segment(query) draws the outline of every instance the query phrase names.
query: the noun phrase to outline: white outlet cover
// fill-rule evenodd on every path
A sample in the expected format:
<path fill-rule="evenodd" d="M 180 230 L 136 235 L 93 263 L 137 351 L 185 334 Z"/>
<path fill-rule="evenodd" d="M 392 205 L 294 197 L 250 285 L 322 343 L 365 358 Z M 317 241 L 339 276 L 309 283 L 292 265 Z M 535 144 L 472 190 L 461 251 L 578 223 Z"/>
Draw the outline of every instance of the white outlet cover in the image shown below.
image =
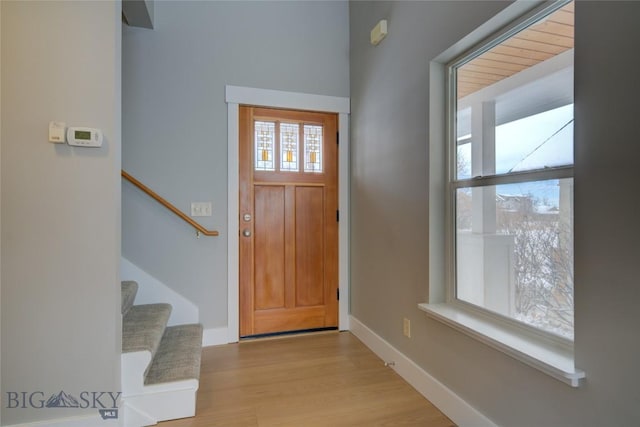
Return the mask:
<path fill-rule="evenodd" d="M 191 202 L 191 217 L 197 217 L 212 216 L 212 202 Z"/>

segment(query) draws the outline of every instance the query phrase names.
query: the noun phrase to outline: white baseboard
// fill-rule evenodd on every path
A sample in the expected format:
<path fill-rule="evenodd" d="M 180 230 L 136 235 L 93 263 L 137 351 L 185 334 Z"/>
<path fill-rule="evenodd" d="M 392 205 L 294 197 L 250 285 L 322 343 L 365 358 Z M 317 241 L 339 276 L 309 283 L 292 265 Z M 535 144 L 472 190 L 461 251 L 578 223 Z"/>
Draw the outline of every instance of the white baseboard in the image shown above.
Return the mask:
<path fill-rule="evenodd" d="M 122 417 L 122 413 L 120 410 L 119 415 L 119 419 L 103 420 L 98 414 L 94 415 L 74 417 L 63 418 L 18 424 L 8 425 L 4 427 L 114 427 L 121 426 L 123 422 Z"/>
<path fill-rule="evenodd" d="M 460 427 L 496 427 L 498 426 L 415 363 L 353 316 L 350 316 L 350 331 L 384 361 L 392 361 L 396 364 L 391 367 L 404 379 L 455 423 Z"/>
<path fill-rule="evenodd" d="M 134 396 L 123 397 L 124 406 L 128 409 L 125 427 L 135 427 L 130 421 L 131 415 L 135 414 L 141 421 L 143 426 L 154 425 L 162 421 L 181 419 L 195 416 L 197 391 L 199 385 L 197 381 L 193 381 L 188 388 L 164 392 L 152 392 Z"/>
<path fill-rule="evenodd" d="M 196 305 L 142 269 L 122 256 L 121 261 L 121 276 L 122 280 L 132 280 L 138 282 L 138 291 L 135 299 L 134 304 L 169 303 L 172 307 L 171 315 L 168 321 L 168 326 L 183 324 L 199 323 L 199 310 Z"/>
<path fill-rule="evenodd" d="M 219 327 L 217 328 L 204 329 L 203 334 L 203 347 L 209 346 L 220 345 L 229 343 L 228 331 L 228 327 Z"/>
<path fill-rule="evenodd" d="M 149 426 L 157 424 L 157 420 L 137 408 L 132 407 L 129 403 L 123 402 L 121 406 L 123 414 L 123 420 L 122 427 L 134 427 Z"/>

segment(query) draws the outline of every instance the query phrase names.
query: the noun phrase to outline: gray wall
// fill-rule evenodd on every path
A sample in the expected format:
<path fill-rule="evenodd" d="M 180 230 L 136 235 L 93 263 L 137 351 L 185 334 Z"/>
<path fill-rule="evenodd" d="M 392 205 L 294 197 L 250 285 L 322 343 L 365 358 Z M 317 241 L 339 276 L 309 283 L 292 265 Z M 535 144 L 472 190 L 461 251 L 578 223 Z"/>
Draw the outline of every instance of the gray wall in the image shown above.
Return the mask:
<path fill-rule="evenodd" d="M 580 2 L 576 5 L 575 114 L 575 248 L 576 313 L 575 326 L 576 364 L 587 372 L 587 383 L 581 400 L 584 404 L 585 425 L 640 425 L 640 394 L 638 364 L 640 357 L 640 339 L 637 328 L 640 323 L 640 288 L 638 281 L 640 277 L 640 224 L 638 220 L 638 160 L 640 153 L 637 130 L 640 92 L 637 77 L 640 73 L 640 57 L 628 53 L 636 51 L 640 45 L 640 2 L 622 2 Z"/>
<path fill-rule="evenodd" d="M 636 80 L 640 61 L 632 54 L 640 43 L 640 2 L 580 2 L 576 5 L 575 96 L 575 195 L 576 365 L 586 371 L 587 381 L 576 390 L 425 316 L 416 305 L 428 299 L 428 250 L 428 234 L 428 173 L 429 62 L 505 6 L 507 2 L 477 2 L 350 2 L 352 131 L 351 246 L 352 314 L 500 426 L 640 426 L 637 362 L 640 357 L 640 341 L 635 330 L 640 321 L 640 292 L 637 281 L 640 275 L 637 210 L 637 160 L 640 155 L 636 130 L 639 90 Z M 383 17 L 389 20 L 389 36 L 375 49 L 367 43 L 370 29 Z M 412 339 L 402 336 L 402 317 L 412 320 Z"/>
<path fill-rule="evenodd" d="M 2 261 L 1 254 L 1 243 L 0 245 L 0 382 L 2 377 L 2 335 L 1 333 L 2 329 L 1 325 L 2 313 L 1 309 L 2 303 L 1 268 Z M 1 194 L 1 157 L 2 135 L 2 104 L 0 101 L 0 236 L 1 234 L 1 223 L 2 225 L 1 216 L 2 197 Z M 2 7 L 0 7 L 0 99 L 1 101 L 2 87 L 1 83 L 2 79 L 2 12 Z M 2 425 L 2 410 L 0 410 L 0 425 Z M 1 391 L 1 382 L 0 384 L 0 393 Z"/>
<path fill-rule="evenodd" d="M 349 96 L 348 4 L 343 2 L 177 2 L 164 1 L 155 3 L 154 17 L 155 29 L 125 28 L 123 32 L 123 168 L 188 214 L 191 201 L 212 201 L 214 216 L 199 218 L 204 227 L 220 230 L 220 236 L 196 238 L 195 231 L 127 183 L 123 184 L 123 256 L 199 306 L 201 321 L 206 328 L 223 327 L 227 324 L 227 236 L 227 219 L 227 108 L 224 100 L 225 84 L 338 96 Z"/>
<path fill-rule="evenodd" d="M 82 391 L 119 391 L 121 330 L 119 278 L 120 228 L 120 62 L 121 18 L 119 2 L 1 2 L 1 122 L 1 170 L 2 332 L 2 420 L 6 425 L 37 420 L 97 414 L 96 409 L 6 409 L 8 391 L 43 392 L 47 397 L 62 390 L 76 396 Z M 50 120 L 66 121 L 68 125 L 100 127 L 104 131 L 105 143 L 99 150 L 55 145 L 48 142 L 48 124 Z"/>
<path fill-rule="evenodd" d="M 2 377 L 2 335 L 1 333 L 2 329 L 1 325 L 2 313 L 1 309 L 2 303 L 1 268 L 2 261 L 1 254 L 1 243 L 0 245 L 0 382 Z M 1 223 L 2 225 L 1 216 L 2 197 L 1 194 L 1 157 L 2 135 L 2 104 L 0 101 L 0 236 L 1 234 Z M 0 99 L 1 101 L 2 87 L 1 83 L 2 77 L 2 7 L 0 7 Z M 2 410 L 0 410 L 0 425 L 2 425 Z M 1 382 L 0 384 L 0 393 L 1 391 Z M 1 405 L 1 399 L 0 402 Z"/>

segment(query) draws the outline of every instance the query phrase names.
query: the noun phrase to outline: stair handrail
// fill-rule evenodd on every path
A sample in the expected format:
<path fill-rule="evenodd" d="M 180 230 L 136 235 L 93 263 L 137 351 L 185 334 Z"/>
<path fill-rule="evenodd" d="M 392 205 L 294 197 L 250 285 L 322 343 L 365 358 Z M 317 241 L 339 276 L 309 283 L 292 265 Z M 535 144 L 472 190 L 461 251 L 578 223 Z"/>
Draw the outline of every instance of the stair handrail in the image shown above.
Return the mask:
<path fill-rule="evenodd" d="M 158 202 L 159 203 L 196 229 L 198 238 L 202 234 L 206 236 L 218 236 L 220 232 L 213 230 L 208 230 L 200 224 L 189 217 L 172 204 L 152 190 L 141 182 L 125 171 L 121 169 L 121 176 Z"/>

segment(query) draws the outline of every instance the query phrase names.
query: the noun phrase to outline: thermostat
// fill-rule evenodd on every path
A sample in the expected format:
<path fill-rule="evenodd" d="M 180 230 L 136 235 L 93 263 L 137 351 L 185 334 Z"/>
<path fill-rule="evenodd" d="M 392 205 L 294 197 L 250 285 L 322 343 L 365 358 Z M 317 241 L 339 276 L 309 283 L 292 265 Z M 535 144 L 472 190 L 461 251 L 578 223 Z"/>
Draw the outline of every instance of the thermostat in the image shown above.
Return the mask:
<path fill-rule="evenodd" d="M 83 127 L 69 127 L 67 130 L 67 143 L 72 146 L 91 147 L 102 147 L 103 136 L 102 131 L 99 129 Z"/>

